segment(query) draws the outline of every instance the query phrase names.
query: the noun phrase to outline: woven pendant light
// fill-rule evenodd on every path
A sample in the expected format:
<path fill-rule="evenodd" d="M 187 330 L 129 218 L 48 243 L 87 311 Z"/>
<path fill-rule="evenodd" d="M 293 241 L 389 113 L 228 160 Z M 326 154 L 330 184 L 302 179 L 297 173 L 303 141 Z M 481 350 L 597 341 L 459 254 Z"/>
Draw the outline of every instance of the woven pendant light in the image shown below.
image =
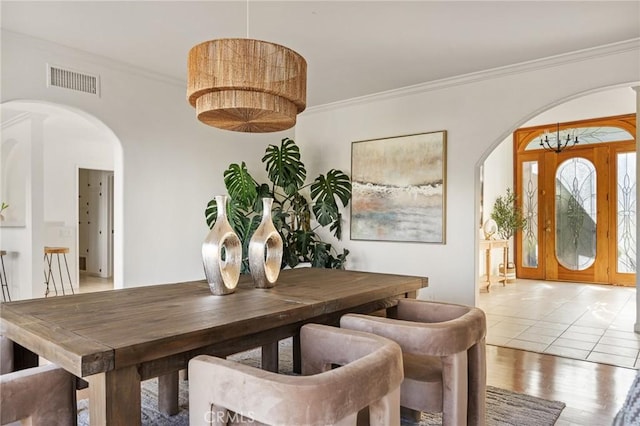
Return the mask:
<path fill-rule="evenodd" d="M 259 40 L 244 38 L 209 40 L 194 46 L 188 54 L 187 95 L 189 103 L 196 108 L 197 118 L 205 124 L 228 130 L 259 133 L 285 130 L 295 125 L 297 114 L 306 109 L 306 60 L 294 51 L 281 45 Z"/>

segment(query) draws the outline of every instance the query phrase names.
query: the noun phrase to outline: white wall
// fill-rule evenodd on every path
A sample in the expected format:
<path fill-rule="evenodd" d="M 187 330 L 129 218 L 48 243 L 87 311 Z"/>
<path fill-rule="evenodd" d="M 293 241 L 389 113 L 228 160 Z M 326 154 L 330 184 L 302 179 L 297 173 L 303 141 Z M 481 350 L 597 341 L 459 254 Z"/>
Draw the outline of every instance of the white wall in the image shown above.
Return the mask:
<path fill-rule="evenodd" d="M 636 95 L 634 90 L 630 87 L 620 87 L 609 90 L 594 93 L 575 99 L 573 99 L 554 107 L 532 118 L 520 127 L 526 127 L 563 122 L 574 121 L 591 118 L 603 117 L 626 114 L 632 113 L 636 111 Z"/>
<path fill-rule="evenodd" d="M 349 241 L 349 224 L 345 223 L 346 237 L 342 243 L 351 250 L 349 265 L 351 269 L 422 275 L 429 277 L 429 288 L 421 292 L 420 297 L 471 304 L 475 304 L 477 296 L 478 245 L 479 166 L 488 154 L 514 130 L 535 115 L 559 103 L 597 89 L 637 82 L 640 75 L 640 43 L 636 42 L 523 65 L 439 82 L 313 109 L 302 114 L 296 129 L 296 138 L 307 151 L 313 151 L 314 163 L 307 164 L 311 176 L 330 167 L 350 170 L 351 142 L 368 139 L 441 130 L 448 130 L 447 165 L 447 243 L 443 245 Z"/>
<path fill-rule="evenodd" d="M 79 109 L 95 117 L 113 131 L 122 145 L 122 173 L 116 175 L 116 237 L 115 282 L 125 287 L 199 279 L 204 278 L 201 260 L 200 248 L 207 231 L 204 215 L 205 204 L 216 194 L 224 191 L 222 173 L 229 163 L 246 160 L 250 170 L 262 170 L 260 160 L 268 143 L 278 143 L 283 137 L 293 135 L 292 131 L 267 134 L 244 134 L 218 130 L 198 122 L 193 109 L 186 101 L 186 84 L 146 72 L 90 54 L 2 30 L 2 102 L 20 99 L 42 100 Z M 47 88 L 45 84 L 45 70 L 48 63 L 100 75 L 101 97 L 97 97 L 58 88 Z M 40 254 L 43 242 L 36 241 L 33 251 Z M 41 283 L 40 276 L 33 273 L 27 280 Z M 34 198 L 41 200 L 45 195 L 39 192 Z M 35 233 L 43 240 L 44 230 Z M 30 223 L 34 230 L 42 224 Z"/>
<path fill-rule="evenodd" d="M 42 200 L 34 197 L 31 188 L 32 182 L 42 181 L 42 170 L 43 158 L 41 138 L 39 137 L 42 124 L 41 116 L 32 115 L 17 115 L 8 122 L 3 122 L 2 131 L 2 174 L 2 182 L 0 199 L 10 205 L 4 214 L 7 219 L 0 230 L 0 248 L 7 252 L 4 261 L 10 296 L 14 300 L 31 296 L 32 290 L 31 285 L 20 286 L 21 282 L 30 283 L 34 272 L 34 258 L 31 248 L 33 244 L 41 244 L 43 224 Z M 37 219 L 37 226 L 29 226 L 34 215 Z"/>
<path fill-rule="evenodd" d="M 482 221 L 478 221 L 478 225 L 490 219 L 494 203 L 498 196 L 503 196 L 508 188 L 514 189 L 513 178 L 513 157 L 512 136 L 510 136 L 497 146 L 486 159 L 483 164 L 483 187 L 484 191 L 483 200 L 483 216 Z M 503 258 L 501 250 L 496 249 L 491 255 L 492 267 L 490 272 L 494 275 L 498 275 L 498 270 L 499 264 L 503 262 Z M 485 250 L 479 252 L 479 275 L 486 274 L 486 267 Z M 509 261 L 513 261 L 513 237 L 510 242 L 509 253 Z"/>

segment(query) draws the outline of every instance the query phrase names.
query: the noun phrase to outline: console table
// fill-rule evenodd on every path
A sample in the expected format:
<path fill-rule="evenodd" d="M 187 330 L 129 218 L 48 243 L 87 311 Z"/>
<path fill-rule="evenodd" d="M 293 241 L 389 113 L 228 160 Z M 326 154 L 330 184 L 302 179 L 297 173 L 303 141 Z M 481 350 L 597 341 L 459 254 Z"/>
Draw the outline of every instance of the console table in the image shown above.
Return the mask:
<path fill-rule="evenodd" d="M 508 262 L 508 240 L 480 240 L 479 245 L 480 250 L 485 250 L 485 268 L 486 270 L 484 275 L 480 277 L 480 285 L 481 289 L 485 288 L 489 293 L 491 284 L 502 282 L 506 286 L 507 276 L 506 274 Z M 497 275 L 491 275 L 491 250 L 503 248 L 503 255 L 504 273 Z"/>

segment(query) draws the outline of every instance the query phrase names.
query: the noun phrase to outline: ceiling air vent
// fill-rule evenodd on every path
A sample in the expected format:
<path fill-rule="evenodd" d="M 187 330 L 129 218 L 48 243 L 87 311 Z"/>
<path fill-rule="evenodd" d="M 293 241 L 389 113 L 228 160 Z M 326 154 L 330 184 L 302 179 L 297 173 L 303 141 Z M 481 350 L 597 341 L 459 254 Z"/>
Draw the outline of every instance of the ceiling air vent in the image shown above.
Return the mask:
<path fill-rule="evenodd" d="M 98 76 L 72 70 L 52 65 L 47 65 L 47 87 L 51 86 L 74 90 L 100 96 L 99 95 L 99 78 Z"/>

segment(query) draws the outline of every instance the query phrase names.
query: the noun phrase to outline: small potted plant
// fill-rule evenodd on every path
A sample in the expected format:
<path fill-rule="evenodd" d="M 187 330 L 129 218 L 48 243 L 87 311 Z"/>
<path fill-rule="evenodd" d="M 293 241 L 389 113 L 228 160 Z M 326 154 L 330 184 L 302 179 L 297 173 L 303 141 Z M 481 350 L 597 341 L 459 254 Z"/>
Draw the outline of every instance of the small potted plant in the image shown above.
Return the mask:
<path fill-rule="evenodd" d="M 521 211 L 517 205 L 517 197 L 511 188 L 507 188 L 505 195 L 497 198 L 494 204 L 491 218 L 497 223 L 497 234 L 503 239 L 508 241 L 514 236 L 517 231 L 526 227 L 526 221 Z M 510 257 L 510 249 L 507 257 L 508 262 L 506 275 L 508 279 L 515 279 L 515 264 L 508 260 Z M 501 272 L 504 273 L 504 265 L 501 265 Z"/>

